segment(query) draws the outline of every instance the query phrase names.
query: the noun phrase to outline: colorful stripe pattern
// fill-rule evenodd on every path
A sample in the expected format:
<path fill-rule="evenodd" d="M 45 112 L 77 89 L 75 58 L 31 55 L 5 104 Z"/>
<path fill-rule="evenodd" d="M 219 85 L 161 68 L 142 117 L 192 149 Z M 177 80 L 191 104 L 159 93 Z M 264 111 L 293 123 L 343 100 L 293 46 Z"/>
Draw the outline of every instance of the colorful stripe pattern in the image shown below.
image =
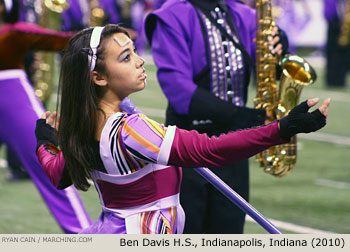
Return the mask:
<path fill-rule="evenodd" d="M 167 157 L 170 153 L 170 149 L 175 133 L 172 127 L 167 128 L 141 114 L 134 114 L 116 113 L 109 118 L 101 134 L 100 147 L 100 155 L 106 172 L 94 171 L 90 173 L 100 197 L 102 207 L 105 211 L 114 213 L 118 218 L 125 219 L 126 233 L 170 234 L 183 231 L 184 214 L 179 202 L 179 196 L 182 172 L 180 167 L 162 165 L 158 163 L 167 163 Z"/>
<path fill-rule="evenodd" d="M 161 125 L 141 114 L 135 114 L 131 115 L 121 114 L 121 116 L 116 118 L 113 123 L 109 134 L 110 148 L 114 162 L 116 163 L 117 170 L 115 174 L 122 175 L 133 173 L 139 170 L 148 163 L 156 163 L 161 145 L 163 141 L 167 128 Z"/>
<path fill-rule="evenodd" d="M 141 226 L 142 234 L 175 234 L 176 232 L 176 207 L 171 207 L 169 208 L 156 211 L 144 212 L 139 214 L 140 222 Z"/>

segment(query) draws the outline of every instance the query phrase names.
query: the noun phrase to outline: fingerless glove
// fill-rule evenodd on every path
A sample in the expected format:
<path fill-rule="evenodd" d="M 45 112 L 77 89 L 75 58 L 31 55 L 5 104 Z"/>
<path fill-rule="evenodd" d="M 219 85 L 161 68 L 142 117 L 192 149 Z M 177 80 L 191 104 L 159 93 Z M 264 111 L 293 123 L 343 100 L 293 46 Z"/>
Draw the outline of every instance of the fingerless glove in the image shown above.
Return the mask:
<path fill-rule="evenodd" d="M 321 113 L 319 109 L 312 112 L 308 112 L 309 108 L 306 100 L 300 104 L 292 109 L 288 115 L 284 117 L 280 120 L 280 134 L 281 138 L 288 140 L 293 136 L 298 133 L 307 133 L 316 131 L 320 129 L 326 125 L 326 116 Z"/>
<path fill-rule="evenodd" d="M 48 124 L 46 123 L 46 119 L 38 119 L 36 125 L 35 131 L 35 135 L 37 140 L 36 153 L 38 149 L 42 144 L 46 144 L 48 142 L 56 146 L 58 146 L 58 142 L 57 137 L 55 131 L 55 129 Z"/>

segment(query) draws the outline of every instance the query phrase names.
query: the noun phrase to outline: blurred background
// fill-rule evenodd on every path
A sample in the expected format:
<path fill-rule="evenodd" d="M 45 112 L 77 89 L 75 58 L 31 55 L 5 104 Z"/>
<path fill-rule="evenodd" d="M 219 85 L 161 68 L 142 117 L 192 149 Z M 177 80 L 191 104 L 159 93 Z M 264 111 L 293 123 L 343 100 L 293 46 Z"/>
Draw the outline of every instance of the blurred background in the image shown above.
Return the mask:
<path fill-rule="evenodd" d="M 349 49 L 333 57 L 327 46 L 335 35 L 328 29 L 345 29 L 346 35 L 350 41 L 350 20 L 346 23 L 345 15 L 350 15 L 350 10 L 346 8 L 350 1 L 344 1 L 343 18 L 327 16 L 326 10 L 332 8 L 328 0 L 273 0 L 274 14 L 277 24 L 287 32 L 292 52 L 304 57 L 316 70 L 318 78 L 314 84 L 304 88 L 300 101 L 317 96 L 322 100 L 328 97 L 332 98 L 327 126 L 318 132 L 310 134 L 300 134 L 298 138 L 298 160 L 292 173 L 282 178 L 276 178 L 266 173 L 259 167 L 254 158 L 250 158 L 250 177 L 251 181 L 250 202 L 254 207 L 286 233 L 350 233 L 350 91 L 349 82 L 350 58 Z M 0 233 L 61 233 L 60 229 L 50 214 L 33 184 L 16 160 L 9 160 L 6 146 L 1 145 L 0 153 Z M 159 122 L 164 122 L 167 101 L 159 86 L 156 76 L 156 69 L 142 30 L 144 17 L 150 11 L 158 8 L 165 1 L 148 0 L 140 1 L 139 0 L 116 1 L 120 9 L 111 10 L 97 1 L 90 1 L 90 4 L 98 4 L 104 12 L 102 16 L 96 11 L 96 22 L 102 22 L 99 18 L 108 19 L 103 22 L 122 22 L 131 30 L 138 34 L 136 42 L 140 53 L 146 60 L 147 86 L 144 92 L 133 94 L 130 98 L 145 114 Z M 34 53 L 28 61 L 28 73 L 31 77 L 36 88 L 37 94 L 45 103 L 48 110 L 55 111 L 57 95 L 56 95 L 60 55 L 54 55 L 51 64 L 44 54 Z M 43 13 L 44 1 L 36 1 L 22 0 L 22 19 L 28 22 L 36 23 L 48 26 L 49 22 L 42 17 L 49 18 L 52 25 L 58 30 L 77 30 L 86 26 L 87 22 L 83 10 L 79 20 L 70 19 L 69 15 L 75 5 L 84 1 L 67 1 L 69 8 L 49 17 Z M 98 196 L 93 187 L 87 192 L 79 192 L 92 219 L 96 220 L 101 212 Z M 245 227 L 245 233 L 268 233 L 248 218 Z M 50 75 L 51 83 L 38 82 L 45 73 L 47 65 L 51 66 Z M 256 91 L 254 85 L 250 85 L 248 106 L 252 107 Z M 332 84 L 327 76 L 339 76 L 344 74 L 344 80 Z M 332 62 L 333 69 L 326 66 Z M 254 4 L 254 1 L 247 1 L 246 4 Z M 333 46 L 340 46 L 337 40 Z M 350 47 L 349 40 L 345 46 Z"/>

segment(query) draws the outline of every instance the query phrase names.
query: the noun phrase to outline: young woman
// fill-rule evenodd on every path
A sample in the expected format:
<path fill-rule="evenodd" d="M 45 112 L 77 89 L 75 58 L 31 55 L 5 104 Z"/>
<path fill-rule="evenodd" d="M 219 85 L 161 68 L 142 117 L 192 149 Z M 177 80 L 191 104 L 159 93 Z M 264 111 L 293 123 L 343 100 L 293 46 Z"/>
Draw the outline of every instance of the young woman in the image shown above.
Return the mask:
<path fill-rule="evenodd" d="M 223 166 L 249 157 L 273 145 L 284 143 L 293 135 L 300 132 L 312 132 L 325 126 L 330 99 L 326 100 L 320 108 L 311 113 L 306 111 L 317 103 L 318 99 L 309 100 L 296 107 L 287 117 L 264 126 L 235 132 L 211 138 L 204 134 L 200 134 L 195 131 L 186 131 L 173 126 L 165 127 L 139 113 L 131 114 L 124 110 L 120 103 L 131 93 L 144 89 L 146 82 L 144 60 L 137 55 L 133 43 L 126 32 L 117 25 L 108 25 L 104 27 L 87 28 L 72 38 L 64 54 L 60 79 L 61 101 L 60 107 L 61 113 L 58 138 L 61 152 L 57 147 L 54 130 L 50 125 L 56 116 L 55 112 L 51 117 L 47 111 L 37 123 L 36 134 L 38 143 L 37 148 L 38 158 L 51 181 L 56 187 L 61 188 L 74 184 L 78 189 L 87 190 L 92 180 L 99 194 L 102 207 L 102 213 L 99 219 L 82 233 L 182 233 L 185 217 L 179 201 L 181 177 L 181 166 L 192 167 L 204 166 L 209 167 Z"/>
<path fill-rule="evenodd" d="M 35 155 L 35 150 L 36 142 L 34 134 L 35 124 L 36 121 L 44 111 L 42 104 L 36 96 L 33 89 L 28 80 L 24 70 L 24 59 L 28 52 L 32 50 L 43 50 L 58 51 L 63 49 L 72 35 L 72 33 L 65 33 L 48 30 L 34 25 L 18 22 L 18 11 L 19 13 L 18 1 L 6 0 L 0 0 L 0 117 L 0 141 L 4 142 L 20 160 L 41 194 L 49 209 L 65 233 L 77 233 L 83 228 L 88 226 L 92 223 L 75 189 L 72 187 L 67 188 L 63 191 L 59 191 L 52 185 L 43 171 Z"/>

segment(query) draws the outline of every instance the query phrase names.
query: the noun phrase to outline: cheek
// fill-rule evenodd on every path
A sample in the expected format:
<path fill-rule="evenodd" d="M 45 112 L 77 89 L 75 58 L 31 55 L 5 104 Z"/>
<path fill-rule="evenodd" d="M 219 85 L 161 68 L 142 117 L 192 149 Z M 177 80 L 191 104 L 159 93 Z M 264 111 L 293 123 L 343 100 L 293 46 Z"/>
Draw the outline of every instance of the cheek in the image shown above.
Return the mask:
<path fill-rule="evenodd" d="M 115 71 L 112 75 L 110 81 L 111 79 L 111 85 L 112 85 L 114 89 L 121 91 L 126 90 L 131 88 L 132 90 L 132 87 L 136 80 L 135 79 L 135 72 L 130 70 L 130 69 L 125 68 L 123 69 L 117 69 L 120 71 Z"/>

